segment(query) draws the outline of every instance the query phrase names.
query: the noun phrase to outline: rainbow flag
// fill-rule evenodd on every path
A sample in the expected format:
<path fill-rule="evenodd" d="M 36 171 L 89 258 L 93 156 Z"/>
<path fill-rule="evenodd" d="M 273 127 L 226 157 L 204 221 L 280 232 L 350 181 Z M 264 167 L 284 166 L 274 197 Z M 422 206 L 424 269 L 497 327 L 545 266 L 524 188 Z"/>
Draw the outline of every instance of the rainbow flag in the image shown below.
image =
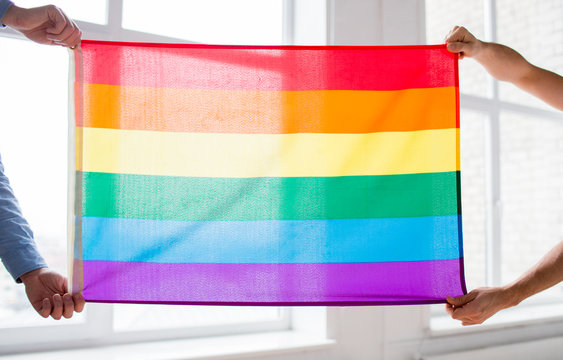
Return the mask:
<path fill-rule="evenodd" d="M 129 43 L 86 41 L 73 54 L 73 119 L 71 129 L 76 140 L 72 184 L 75 200 L 71 250 L 73 291 L 82 290 L 87 302 L 252 305 L 358 305 L 438 303 L 465 293 L 462 247 L 459 158 L 459 100 L 457 57 L 442 46 L 359 47 L 227 46 Z"/>

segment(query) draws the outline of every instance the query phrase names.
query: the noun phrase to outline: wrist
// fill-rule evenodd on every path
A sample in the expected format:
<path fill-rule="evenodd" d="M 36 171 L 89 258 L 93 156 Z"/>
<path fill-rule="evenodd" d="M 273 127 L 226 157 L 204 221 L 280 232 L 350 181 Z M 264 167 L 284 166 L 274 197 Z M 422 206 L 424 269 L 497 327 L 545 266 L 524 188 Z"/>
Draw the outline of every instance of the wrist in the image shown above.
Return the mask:
<path fill-rule="evenodd" d="M 483 58 L 486 53 L 489 43 L 476 39 L 473 49 L 472 57 L 476 60 L 479 61 Z"/>
<path fill-rule="evenodd" d="M 19 278 L 25 285 L 31 279 L 37 276 L 46 271 L 47 271 L 47 268 L 40 268 L 28 272 L 20 276 Z"/>
<path fill-rule="evenodd" d="M 522 289 L 519 289 L 517 285 L 518 284 L 510 284 L 512 285 L 507 285 L 503 287 L 502 288 L 503 292 L 503 296 L 505 299 L 506 308 L 515 306 L 525 299 L 525 296 L 523 296 L 524 291 L 523 293 Z"/>
<path fill-rule="evenodd" d="M 14 4 L 11 4 L 6 11 L 4 15 L 0 20 L 2 24 L 6 26 L 13 27 L 13 28 L 17 27 L 21 17 L 20 15 L 23 10 L 26 10 L 24 9 L 19 7 Z"/>
<path fill-rule="evenodd" d="M 4 21 L 5 15 L 10 8 L 14 6 L 12 2 L 8 1 L 9 2 L 0 3 L 0 27 L 5 27 Z"/>

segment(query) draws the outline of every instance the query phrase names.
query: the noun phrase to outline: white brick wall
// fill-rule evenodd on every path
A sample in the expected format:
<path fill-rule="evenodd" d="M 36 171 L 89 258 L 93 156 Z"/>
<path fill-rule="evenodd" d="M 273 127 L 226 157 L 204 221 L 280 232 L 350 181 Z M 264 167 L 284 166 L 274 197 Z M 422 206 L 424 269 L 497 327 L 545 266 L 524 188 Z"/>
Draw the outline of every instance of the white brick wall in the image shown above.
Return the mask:
<path fill-rule="evenodd" d="M 563 70 L 563 0 L 497 0 L 498 28 L 497 33 L 499 42 L 514 48 L 530 61 L 539 66 L 561 74 Z M 502 83 L 500 87 L 500 99 L 531 105 L 548 108 L 548 106 L 510 84 Z"/>
<path fill-rule="evenodd" d="M 563 124 L 508 112 L 501 112 L 501 195 L 503 203 L 502 228 L 502 282 L 513 280 L 532 265 L 563 237 Z M 499 41 L 517 50 L 533 63 L 559 73 L 563 73 L 563 0 L 497 0 L 497 35 Z M 484 158 L 483 147 L 484 135 L 482 122 L 487 120 L 485 115 L 461 109 L 461 156 L 462 192 L 466 266 L 466 275 L 469 288 L 485 285 L 485 210 Z M 483 0 L 426 0 L 427 43 L 440 43 L 453 25 L 464 25 L 478 37 L 482 38 L 484 33 Z M 483 97 L 487 97 L 487 84 L 484 70 L 472 59 L 460 61 L 460 88 L 462 92 Z M 502 100 L 544 108 L 548 106 L 510 84 L 500 84 L 500 95 Z M 562 285 L 554 291 L 563 291 Z M 485 114 L 489 109 L 483 108 Z"/>
<path fill-rule="evenodd" d="M 532 265 L 546 252 L 563 238 L 563 124 L 527 116 L 506 112 L 501 114 L 501 194 L 503 202 L 502 234 L 503 248 L 502 271 L 503 281 L 511 281 Z M 543 0 L 539 1 L 523 0 L 497 0 L 498 26 L 498 38 L 500 42 L 512 47 L 518 51 L 530 61 L 537 65 L 559 73 L 563 73 L 563 0 Z M 501 84 L 500 89 L 501 99 L 528 105 L 549 108 L 545 104 L 520 90 L 510 84 Z M 558 289 L 563 290 L 561 284 Z"/>
<path fill-rule="evenodd" d="M 502 230 L 502 241 L 503 251 L 502 268 L 503 282 L 511 281 L 536 262 L 551 248 L 563 239 L 563 124 L 507 112 L 501 114 L 501 195 L 503 203 Z"/>

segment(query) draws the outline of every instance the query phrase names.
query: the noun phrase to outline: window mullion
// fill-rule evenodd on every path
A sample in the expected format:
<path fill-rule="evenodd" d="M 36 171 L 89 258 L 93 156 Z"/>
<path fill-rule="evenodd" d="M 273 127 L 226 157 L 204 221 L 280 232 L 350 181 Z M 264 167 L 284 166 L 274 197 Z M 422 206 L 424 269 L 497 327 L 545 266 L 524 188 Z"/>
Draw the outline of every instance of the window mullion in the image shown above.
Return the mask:
<path fill-rule="evenodd" d="M 296 42 L 294 41 L 295 37 L 295 0 L 283 0 L 283 20 L 282 25 L 283 29 L 282 36 L 282 45 L 292 45 Z"/>
<path fill-rule="evenodd" d="M 121 36 L 123 19 L 123 0 L 108 0 L 107 7 L 107 22 L 109 29 L 110 34 L 112 34 L 112 40 L 120 40 Z"/>
<path fill-rule="evenodd" d="M 486 256 L 487 284 L 490 286 L 498 286 L 501 282 L 501 264 L 502 258 L 501 253 L 502 249 L 501 242 L 501 211 L 502 207 L 500 193 L 500 133 L 499 108 L 495 104 L 494 108 L 490 111 L 488 121 L 485 128 L 485 155 L 486 177 L 486 229 L 487 239 Z"/>
<path fill-rule="evenodd" d="M 485 149 L 486 183 L 486 232 L 487 236 L 486 241 L 486 278 L 488 286 L 499 286 L 502 280 L 501 275 L 502 247 L 501 240 L 501 183 L 500 178 L 501 174 L 500 165 L 500 108 L 498 82 L 488 74 L 488 94 L 492 101 L 492 105 L 489 109 L 489 119 L 485 128 Z M 496 41 L 497 37 L 496 30 L 496 0 L 484 0 L 485 29 L 485 41 Z"/>

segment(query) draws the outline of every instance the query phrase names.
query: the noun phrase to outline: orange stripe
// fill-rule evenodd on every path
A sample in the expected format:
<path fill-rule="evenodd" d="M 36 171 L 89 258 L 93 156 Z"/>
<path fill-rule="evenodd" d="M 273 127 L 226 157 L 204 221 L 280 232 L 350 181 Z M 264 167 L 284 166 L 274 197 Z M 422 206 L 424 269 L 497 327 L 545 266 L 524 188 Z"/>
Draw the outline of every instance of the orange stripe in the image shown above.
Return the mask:
<path fill-rule="evenodd" d="M 78 126 L 102 128 L 180 132 L 231 133 L 259 133 L 272 134 L 295 133 L 365 133 L 395 131 L 412 131 L 432 129 L 456 128 L 455 87 L 412 89 L 393 91 L 362 91 L 340 90 L 294 91 L 202 90 L 139 87 L 93 84 L 84 84 L 84 123 Z"/>

